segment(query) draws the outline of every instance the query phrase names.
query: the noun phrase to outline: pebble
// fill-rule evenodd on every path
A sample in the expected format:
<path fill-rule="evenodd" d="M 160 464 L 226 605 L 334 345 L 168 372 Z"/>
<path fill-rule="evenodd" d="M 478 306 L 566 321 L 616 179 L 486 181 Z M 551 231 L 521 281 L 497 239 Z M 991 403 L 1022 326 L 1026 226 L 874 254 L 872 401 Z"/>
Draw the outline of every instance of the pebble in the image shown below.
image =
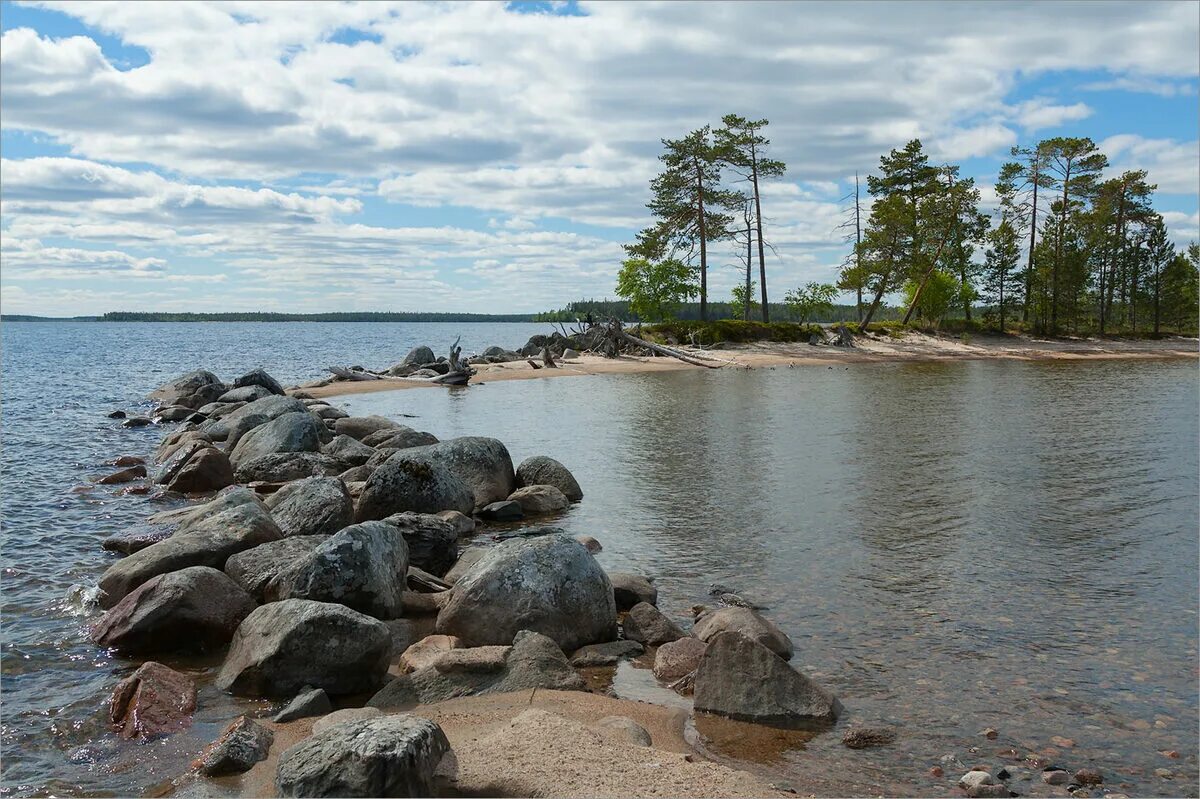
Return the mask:
<path fill-rule="evenodd" d="M 944 770 L 939 766 L 933 766 L 929 771 L 929 775 L 935 778 L 940 778 L 944 777 Z"/>
<path fill-rule="evenodd" d="M 1173 750 L 1162 750 L 1160 753 L 1166 757 L 1173 759 L 1178 759 L 1180 756 L 1180 752 Z"/>
<path fill-rule="evenodd" d="M 1065 770 L 1059 769 L 1048 769 L 1043 771 L 1042 778 L 1045 783 L 1052 785 L 1066 785 L 1070 780 L 1070 775 Z"/>
<path fill-rule="evenodd" d="M 990 727 L 983 730 L 981 734 L 990 740 L 995 740 L 998 736 L 998 731 L 995 729 Z"/>
<path fill-rule="evenodd" d="M 1157 768 L 1154 772 L 1157 777 L 1164 779 L 1172 779 L 1174 775 L 1169 769 L 1161 768 Z"/>
<path fill-rule="evenodd" d="M 1103 783 L 1103 776 L 1099 771 L 1092 769 L 1085 768 L 1077 770 L 1074 776 L 1076 781 L 1082 785 L 1098 785 Z"/>

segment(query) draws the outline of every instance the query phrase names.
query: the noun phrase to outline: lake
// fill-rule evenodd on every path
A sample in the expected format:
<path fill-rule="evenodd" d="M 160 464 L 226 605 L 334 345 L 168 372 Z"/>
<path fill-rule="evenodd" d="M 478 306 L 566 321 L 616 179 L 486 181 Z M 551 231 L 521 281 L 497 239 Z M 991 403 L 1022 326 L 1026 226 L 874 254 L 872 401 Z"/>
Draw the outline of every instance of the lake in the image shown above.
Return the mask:
<path fill-rule="evenodd" d="M 751 371 L 696 371 L 485 383 L 462 390 L 426 389 L 349 396 L 336 401 L 352 414 L 414 414 L 406 423 L 443 437 L 482 433 L 505 441 L 516 462 L 532 454 L 552 455 L 572 468 L 586 496 L 554 524 L 601 540 L 603 566 L 654 576 L 664 611 L 685 622 L 718 582 L 761 604 L 797 645 L 793 664 L 838 694 L 847 710 L 839 728 L 814 737 L 756 739 L 752 731 L 697 727 L 708 753 L 764 770 L 805 793 L 943 795 L 970 765 L 1003 763 L 1000 752 L 1035 753 L 1073 769 L 1089 765 L 1103 771 L 1107 789 L 1141 795 L 1196 795 L 1198 640 L 1198 387 L 1196 361 L 1023 362 L 1000 360 L 842 365 Z M 191 731 L 142 746 L 115 742 L 102 720 L 107 691 L 136 664 L 99 651 L 85 639 L 90 611 L 82 596 L 113 558 L 98 543 L 166 505 L 103 487 L 78 492 L 109 457 L 150 452 L 161 431 L 127 431 L 103 414 L 136 405 L 149 389 L 191 368 L 205 367 L 227 378 L 262 365 L 285 383 L 316 378 L 324 365 L 388 366 L 418 343 L 443 352 L 461 332 L 466 353 L 493 344 L 514 347 L 548 326 L 519 324 L 208 324 L 8 323 L 1 330 L 3 381 L 3 722 L 3 794 L 139 794 L 175 776 L 236 710 L 265 710 L 266 704 L 221 697 L 204 679 L 213 662 L 168 662 L 202 678 L 197 722 Z M 849 751 L 839 741 L 845 724 L 877 721 L 898 727 L 898 744 L 877 750 Z M 653 691 L 643 671 L 623 668 L 617 691 Z M 948 755 L 945 780 L 927 776 Z M 1071 749 L 1051 743 L 1053 735 L 1075 740 Z M 1032 793 L 1062 792 L 1033 780 Z"/>

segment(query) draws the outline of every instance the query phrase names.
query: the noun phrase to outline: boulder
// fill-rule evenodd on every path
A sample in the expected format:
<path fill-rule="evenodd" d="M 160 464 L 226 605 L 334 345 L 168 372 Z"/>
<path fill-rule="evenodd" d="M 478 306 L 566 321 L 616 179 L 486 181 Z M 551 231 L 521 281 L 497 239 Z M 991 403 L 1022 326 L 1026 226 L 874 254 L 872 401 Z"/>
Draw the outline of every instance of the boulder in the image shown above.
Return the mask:
<path fill-rule="evenodd" d="M 534 485 L 517 489 L 508 497 L 509 501 L 518 503 L 526 516 L 544 515 L 557 513 L 569 507 L 569 501 L 563 493 L 553 486 L 543 485 Z"/>
<path fill-rule="evenodd" d="M 580 356 L 579 352 L 575 350 L 570 348 L 565 348 L 562 356 L 563 360 L 572 361 L 577 360 Z"/>
<path fill-rule="evenodd" d="M 409 673 L 431 665 L 444 654 L 454 649 L 464 648 L 461 640 L 454 636 L 436 635 L 427 636 L 407 647 L 399 657 L 399 666 L 402 673 Z"/>
<path fill-rule="evenodd" d="M 477 511 L 478 518 L 488 521 L 495 521 L 504 522 L 521 520 L 524 516 L 524 512 L 519 502 L 511 500 L 503 500 L 489 504 Z"/>
<path fill-rule="evenodd" d="M 219 396 L 216 402 L 223 403 L 251 402 L 276 394 L 263 386 L 259 385 L 249 385 L 232 389 Z"/>
<path fill-rule="evenodd" d="M 427 346 L 422 345 L 413 348 L 409 352 L 402 360 L 400 364 L 411 366 L 421 366 L 432 362 L 436 362 L 437 358 L 431 348 Z"/>
<path fill-rule="evenodd" d="M 137 428 L 149 426 L 153 424 L 153 420 L 144 416 L 133 416 L 125 419 L 122 423 L 122 427 L 127 428 Z"/>
<path fill-rule="evenodd" d="M 135 465 L 119 471 L 105 476 L 96 480 L 96 483 L 100 485 L 111 485 L 127 483 L 147 476 L 147 471 L 144 465 Z"/>
<path fill-rule="evenodd" d="M 275 585 L 277 576 L 305 557 L 329 537 L 324 535 L 292 536 L 262 544 L 230 556 L 225 565 L 224 572 L 240 587 L 260 602 L 267 602 L 279 599 Z"/>
<path fill-rule="evenodd" d="M 437 723 L 411 715 L 392 715 L 365 719 L 331 727 L 290 747 L 280 757 L 276 773 L 275 788 L 280 797 L 399 797 L 435 795 L 434 774 L 443 756 L 451 747 Z"/>
<path fill-rule="evenodd" d="M 958 785 L 965 793 L 967 797 L 974 799 L 983 799 L 987 797 L 1008 797 L 1012 795 L 1008 787 L 998 782 L 994 776 L 986 771 L 972 770 L 965 775 L 959 780 Z"/>
<path fill-rule="evenodd" d="M 231 464 L 225 453 L 210 445 L 190 449 L 188 455 L 165 483 L 168 490 L 186 494 L 206 493 L 222 489 L 235 484 L 235 475 Z"/>
<path fill-rule="evenodd" d="M 694 685 L 694 708 L 699 711 L 706 711 L 740 720 L 786 726 L 814 722 L 831 722 L 839 715 L 842 707 L 835 697 L 804 675 L 794 669 L 764 644 L 736 632 L 724 631 L 712 637 L 697 669 Z"/>
<path fill-rule="evenodd" d="M 773 623 L 751 609 L 743 607 L 727 607 L 714 610 L 706 610 L 697 618 L 693 630 L 693 635 L 707 643 L 723 632 L 732 631 L 759 642 L 786 660 L 790 660 L 794 652 L 792 641 Z"/>
<path fill-rule="evenodd" d="M 321 445 L 322 427 L 313 415 L 306 411 L 284 414 L 249 431 L 234 445 L 230 453 L 230 461 L 236 466 L 252 461 L 257 458 L 272 454 L 298 452 L 319 452 Z"/>
<path fill-rule="evenodd" d="M 897 737 L 896 731 L 890 727 L 874 726 L 863 726 L 859 725 L 846 730 L 842 738 L 842 744 L 851 749 L 863 749 L 883 746 L 893 743 Z"/>
<path fill-rule="evenodd" d="M 514 489 L 515 478 L 511 458 L 503 443 L 493 438 L 481 437 L 462 437 L 408 450 L 410 454 L 426 456 L 442 463 L 456 476 L 465 482 L 474 492 L 474 508 L 479 508 L 499 500 L 507 499 Z"/>
<path fill-rule="evenodd" d="M 266 455 L 241 464 L 235 470 L 235 475 L 239 482 L 248 483 L 256 482 L 277 483 L 284 483 L 312 476 L 335 476 L 341 471 L 341 464 L 330 456 L 315 452 L 290 452 Z"/>
<path fill-rule="evenodd" d="M 288 483 L 264 501 L 285 537 L 300 535 L 330 535 L 353 523 L 354 507 L 344 484 L 338 477 L 315 476 Z"/>
<path fill-rule="evenodd" d="M 646 602 L 652 605 L 656 605 L 657 599 L 657 590 L 647 578 L 635 574 L 620 572 L 609 572 L 608 576 L 613 587 L 618 612 L 627 611 L 640 602 Z"/>
<path fill-rule="evenodd" d="M 183 421 L 197 411 L 193 408 L 182 405 L 168 405 L 170 406 L 161 407 L 155 411 L 155 416 L 159 422 L 176 422 Z"/>
<path fill-rule="evenodd" d="M 508 644 L 520 630 L 532 630 L 548 636 L 562 648 L 569 651 L 591 643 L 610 641 L 616 639 L 615 608 L 611 585 L 602 569 L 579 543 L 565 536 L 550 535 L 533 539 L 515 539 L 499 544 L 455 583 L 450 600 L 438 615 L 437 632 L 459 636 L 470 645 Z"/>
<path fill-rule="evenodd" d="M 227 726 L 215 742 L 209 745 L 191 765 L 208 778 L 244 773 L 256 763 L 267 758 L 269 750 L 274 740 L 274 733 L 247 717 L 242 715 Z"/>
<path fill-rule="evenodd" d="M 109 720 L 118 730 L 121 737 L 126 739 L 143 738 L 171 733 L 190 726 L 196 703 L 196 686 L 192 679 L 160 663 L 148 660 L 130 676 L 121 681 L 114 689 L 109 702 Z"/>
<path fill-rule="evenodd" d="M 331 712 L 314 722 L 311 729 L 312 735 L 317 735 L 329 728 L 337 725 L 381 716 L 382 712 L 378 708 L 368 707 L 351 707 Z"/>
<path fill-rule="evenodd" d="M 575 651 L 572 655 L 570 661 L 571 665 L 577 668 L 608 666 L 614 665 L 623 658 L 640 656 L 644 651 L 644 646 L 638 642 L 627 640 L 619 640 L 605 643 L 587 645 Z"/>
<path fill-rule="evenodd" d="M 362 444 L 372 447 L 402 449 L 438 443 L 438 439 L 430 433 L 419 431 L 407 426 L 399 425 L 393 428 L 387 428 L 376 431 L 362 438 Z"/>
<path fill-rule="evenodd" d="M 406 708 L 419 703 L 426 704 L 461 696 L 500 693 L 538 688 L 553 690 L 586 690 L 585 682 L 575 671 L 554 641 L 540 634 L 522 630 L 515 637 L 511 646 L 489 646 L 449 649 L 428 660 L 425 665 L 390 682 L 367 702 L 368 706 L 384 709 Z"/>
<path fill-rule="evenodd" d="M 334 432 L 339 435 L 346 435 L 360 441 L 372 433 L 383 429 L 400 427 L 399 423 L 384 417 L 372 415 L 373 416 L 359 417 L 351 416 L 335 420 Z"/>
<path fill-rule="evenodd" d="M 558 461 L 546 456 L 533 456 L 523 461 L 517 469 L 515 475 L 517 487 L 540 485 L 548 485 L 556 487 L 572 502 L 582 500 L 583 493 L 578 483 L 570 471 Z"/>
<path fill-rule="evenodd" d="M 363 465 L 376 453 L 375 449 L 345 434 L 338 434 L 330 442 L 322 447 L 322 452 L 334 458 L 347 467 L 354 467 Z"/>
<path fill-rule="evenodd" d="M 91 630 L 91 638 L 96 644 L 126 652 L 148 652 L 170 650 L 200 650 L 221 646 L 229 640 L 240 623 L 256 606 L 254 599 L 223 573 L 207 566 L 194 566 L 154 577 L 137 587 L 109 610 Z"/>
<path fill-rule="evenodd" d="M 601 552 L 603 548 L 599 541 L 592 536 L 584 535 L 576 535 L 575 538 L 578 541 L 587 549 L 589 553 L 594 554 Z"/>
<path fill-rule="evenodd" d="M 653 672 L 659 680 L 670 681 L 676 680 L 696 671 L 707 645 L 691 635 L 660 645 L 655 653 Z"/>
<path fill-rule="evenodd" d="M 363 465 L 353 467 L 339 474 L 338 477 L 348 486 L 353 483 L 365 483 L 366 480 L 374 470 L 374 468 Z"/>
<path fill-rule="evenodd" d="M 259 368 L 245 374 L 233 381 L 233 388 L 239 388 L 257 386 L 264 388 L 272 394 L 277 395 L 285 395 L 283 387 L 271 376 L 264 370 Z"/>
<path fill-rule="evenodd" d="M 440 578 L 456 563 L 458 555 L 458 532 L 454 525 L 435 515 L 407 512 L 387 516 L 383 521 L 396 527 L 400 530 L 408 547 L 408 563 Z"/>
<path fill-rule="evenodd" d="M 626 716 L 608 716 L 599 720 L 595 726 L 605 733 L 612 735 L 623 741 L 637 746 L 648 747 L 652 746 L 652 740 L 648 731 L 641 725 Z"/>
<path fill-rule="evenodd" d="M 332 705 L 328 696 L 324 690 L 317 688 L 306 688 L 300 691 L 288 704 L 273 717 L 272 721 L 279 723 L 315 716 L 322 716 L 332 712 Z"/>
<path fill-rule="evenodd" d="M 472 533 L 475 529 L 476 525 L 473 519 L 469 516 L 454 510 L 448 510 L 433 514 L 451 524 L 455 529 L 458 535 L 462 536 Z"/>
<path fill-rule="evenodd" d="M 462 551 L 453 567 L 441 577 L 446 581 L 453 585 L 470 569 L 484 557 L 490 550 L 482 547 L 471 547 Z"/>
<path fill-rule="evenodd" d="M 168 450 L 164 450 L 165 459 L 155 471 L 153 478 L 154 482 L 161 485 L 169 483 L 188 461 L 192 457 L 203 448 L 214 446 L 211 442 L 207 441 L 202 438 L 197 437 L 179 441 Z"/>
<path fill-rule="evenodd" d="M 149 399 L 155 399 L 164 405 L 170 405 L 177 404 L 180 399 L 193 395 L 207 386 L 219 387 L 223 393 L 224 386 L 216 375 L 206 370 L 195 370 L 165 384 L 156 389 L 149 394 Z"/>
<path fill-rule="evenodd" d="M 281 532 L 260 501 L 243 501 L 240 494 L 232 497 L 219 497 L 215 503 L 209 503 L 214 512 L 200 517 L 184 516 L 175 533 L 171 537 L 140 550 L 114 563 L 101 577 L 99 583 L 102 592 L 100 603 L 102 607 L 112 607 L 134 589 L 152 577 L 193 566 L 207 566 L 221 570 L 230 555 L 282 537 Z M 190 511 L 198 512 L 204 507 Z"/>
<path fill-rule="evenodd" d="M 207 434 L 197 430 L 190 430 L 186 431 L 178 431 L 165 437 L 160 444 L 156 452 L 154 459 L 156 463 L 163 464 L 170 460 L 177 450 L 191 442 L 201 442 L 208 445 L 213 443 Z M 156 470 L 156 478 L 160 472 Z"/>
<path fill-rule="evenodd" d="M 231 413 L 246 404 L 245 402 L 228 402 L 216 401 L 205 405 L 198 409 L 198 413 L 204 414 L 208 419 L 219 419 Z"/>
<path fill-rule="evenodd" d="M 626 639 L 637 641 L 646 645 L 657 646 L 686 637 L 686 633 L 682 629 L 663 614 L 654 606 L 643 601 L 632 607 L 623 621 L 622 628 Z"/>
<path fill-rule="evenodd" d="M 342 418 L 348 418 L 349 414 L 345 411 L 339 408 L 328 405 L 310 405 L 310 411 L 323 420 L 334 420 Z"/>
<path fill-rule="evenodd" d="M 217 419 L 211 419 L 200 426 L 200 430 L 210 436 L 213 441 L 228 441 L 230 433 L 241 420 L 249 418 L 261 418 L 260 424 L 274 419 L 286 413 L 307 412 L 307 407 L 301 401 L 292 397 L 274 395 L 250 402 Z"/>
<path fill-rule="evenodd" d="M 404 538 L 395 526 L 379 521 L 371 521 L 350 526 L 329 537 L 277 575 L 271 585 L 271 592 L 280 599 L 299 599 L 340 604 L 366 614 L 384 619 L 400 617 L 403 608 L 402 599 L 408 566 L 408 550 Z"/>
<path fill-rule="evenodd" d="M 238 695 L 274 697 L 292 696 L 301 689 L 310 686 L 322 689 L 332 695 L 366 692 L 377 688 L 386 673 L 391 649 L 390 631 L 383 622 L 340 605 L 300 599 L 289 599 L 261 606 L 251 613 L 238 628 L 216 680 L 217 687 Z"/>
<path fill-rule="evenodd" d="M 356 520 L 361 521 L 381 519 L 399 512 L 410 511 L 433 514 L 445 510 L 456 510 L 469 514 L 474 506 L 474 498 L 470 486 L 450 471 L 439 461 L 431 457 L 420 457 L 407 454 L 418 450 L 399 452 L 373 471 L 362 491 L 356 507 Z"/>
<path fill-rule="evenodd" d="M 102 550 L 118 552 L 124 554 L 130 554 L 145 548 L 166 538 L 170 537 L 172 530 L 161 529 L 140 530 L 128 531 L 107 537 L 101 541 Z"/>

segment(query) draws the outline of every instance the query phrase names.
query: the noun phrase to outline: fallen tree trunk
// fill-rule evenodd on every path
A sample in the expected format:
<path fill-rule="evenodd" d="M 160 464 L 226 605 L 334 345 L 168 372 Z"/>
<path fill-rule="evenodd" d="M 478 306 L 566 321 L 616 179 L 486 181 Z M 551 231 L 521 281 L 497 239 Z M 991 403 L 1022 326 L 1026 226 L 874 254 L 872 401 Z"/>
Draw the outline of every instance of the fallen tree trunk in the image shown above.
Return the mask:
<path fill-rule="evenodd" d="M 330 366 L 325 369 L 343 380 L 360 381 L 370 381 L 387 379 L 376 374 L 363 371 L 359 371 L 341 367 Z"/>
<path fill-rule="evenodd" d="M 714 360 L 701 355 L 686 354 L 680 351 L 645 341 L 619 329 L 614 329 L 613 334 L 629 344 L 645 348 L 665 356 L 674 358 L 689 364 L 714 369 L 721 368 L 721 363 L 707 363 L 699 359 Z"/>

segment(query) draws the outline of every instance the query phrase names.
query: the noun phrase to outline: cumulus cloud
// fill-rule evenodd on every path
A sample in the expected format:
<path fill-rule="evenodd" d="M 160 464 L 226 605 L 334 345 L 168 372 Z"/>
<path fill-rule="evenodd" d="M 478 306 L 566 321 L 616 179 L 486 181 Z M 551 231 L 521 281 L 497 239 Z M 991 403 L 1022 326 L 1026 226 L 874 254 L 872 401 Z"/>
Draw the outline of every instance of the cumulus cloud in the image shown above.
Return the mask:
<path fill-rule="evenodd" d="M 1145 169 L 1149 174 L 1149 180 L 1157 185 L 1160 193 L 1196 195 L 1200 190 L 1200 141 L 1182 142 L 1170 139 L 1153 139 L 1134 134 L 1124 134 L 1110 137 L 1098 143 L 1099 148 L 1108 155 L 1113 173 L 1130 169 Z"/>

